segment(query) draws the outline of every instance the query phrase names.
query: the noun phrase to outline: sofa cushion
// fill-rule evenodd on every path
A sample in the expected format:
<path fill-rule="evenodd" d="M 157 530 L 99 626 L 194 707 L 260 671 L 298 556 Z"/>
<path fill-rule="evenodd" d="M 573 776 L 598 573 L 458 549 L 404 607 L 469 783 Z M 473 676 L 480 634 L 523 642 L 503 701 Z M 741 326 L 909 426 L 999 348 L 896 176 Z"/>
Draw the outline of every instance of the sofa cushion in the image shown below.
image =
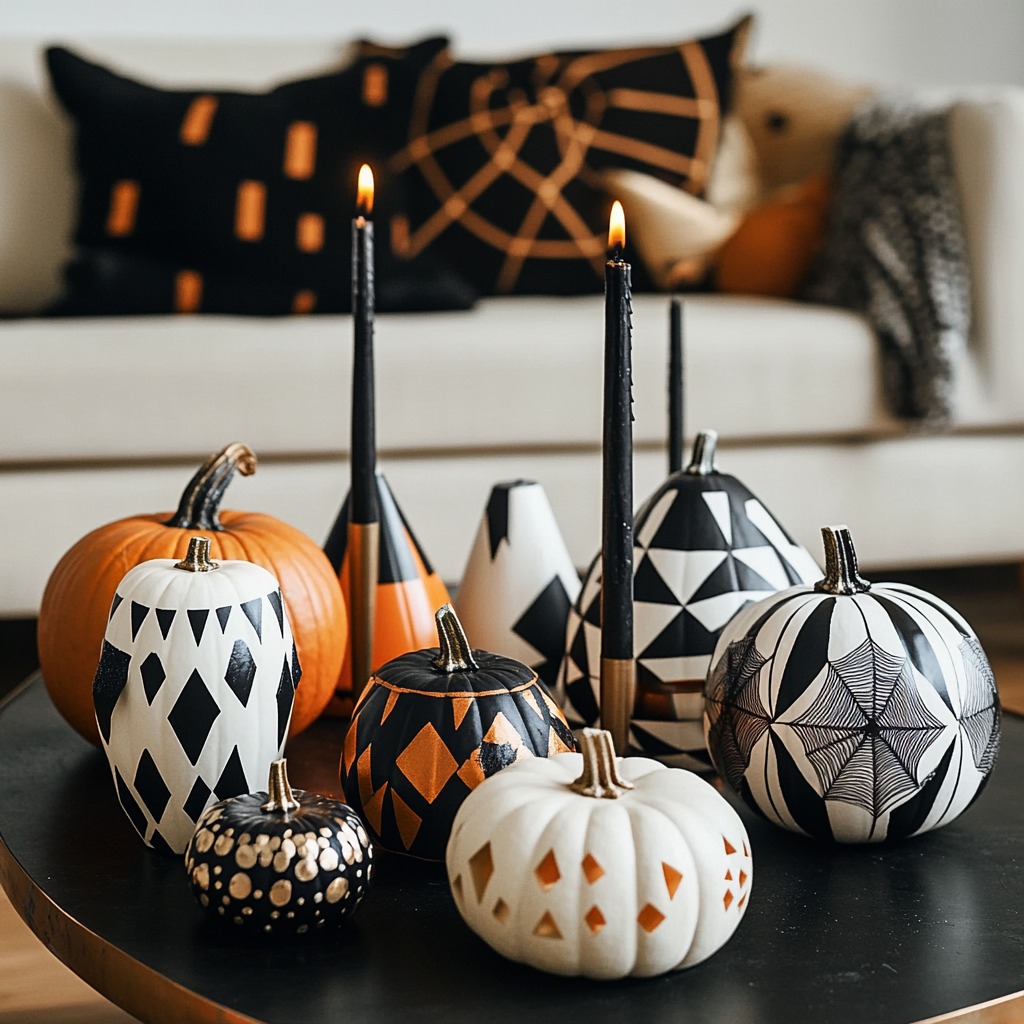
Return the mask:
<path fill-rule="evenodd" d="M 51 311 L 66 315 L 177 312 L 261 313 L 336 312 L 349 308 L 350 224 L 358 165 L 365 161 L 383 169 L 384 158 L 400 144 L 418 70 L 447 45 L 440 37 L 403 50 L 376 50 L 337 72 L 291 81 L 263 93 L 212 89 L 167 90 L 132 80 L 56 46 L 46 52 L 53 87 L 76 124 L 76 155 L 81 189 L 76 234 L 77 256 L 68 269 L 66 294 Z M 378 264 L 384 282 L 377 298 L 381 309 L 465 308 L 474 300 L 473 290 L 436 260 L 404 260 L 389 243 L 389 223 L 401 223 L 401 198 L 393 182 L 381 181 L 378 188 Z"/>
<path fill-rule="evenodd" d="M 391 163 L 409 182 L 411 201 L 411 252 L 443 253 L 485 294 L 520 292 L 572 294 L 591 291 L 600 280 L 605 259 L 609 200 L 597 175 L 607 168 L 627 168 L 651 174 L 699 196 L 706 183 L 718 139 L 722 111 L 728 104 L 733 70 L 742 57 L 751 22 L 749 16 L 722 34 L 665 45 L 598 51 L 551 53 L 511 62 L 483 64 L 456 62 L 444 51 L 437 52 L 417 86 L 407 144 Z M 642 287 L 646 283 L 638 267 L 633 282 Z"/>

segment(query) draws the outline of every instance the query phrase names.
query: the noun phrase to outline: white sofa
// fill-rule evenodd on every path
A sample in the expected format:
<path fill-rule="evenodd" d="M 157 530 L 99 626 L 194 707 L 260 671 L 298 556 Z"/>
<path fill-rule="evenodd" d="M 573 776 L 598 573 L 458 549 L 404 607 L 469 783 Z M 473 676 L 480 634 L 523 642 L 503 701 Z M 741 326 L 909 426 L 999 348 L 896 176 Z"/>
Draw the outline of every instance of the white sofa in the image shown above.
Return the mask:
<path fill-rule="evenodd" d="M 957 369 L 955 422 L 941 435 L 921 434 L 888 416 L 881 396 L 876 341 L 862 318 L 841 310 L 788 302 L 701 295 L 685 301 L 687 431 L 713 426 L 721 434 L 719 467 L 742 478 L 815 554 L 821 524 L 848 522 L 868 568 L 1020 559 L 1024 556 L 1024 528 L 1016 501 L 1024 475 L 1024 103 L 1024 90 L 975 91 L 954 108 L 952 141 L 965 218 L 974 300 L 974 336 Z M 350 321 L 342 316 L 275 319 L 197 316 L 108 319 L 13 319 L 0 322 L 0 615 L 33 616 L 50 569 L 77 537 L 114 517 L 174 508 L 182 486 L 202 459 L 231 440 L 245 441 L 262 459 L 256 476 L 234 482 L 224 504 L 275 513 L 323 541 L 347 490 Z M 600 518 L 602 298 L 597 294 L 574 299 L 510 298 L 484 300 L 470 313 L 382 315 L 377 328 L 378 435 L 381 465 L 421 542 L 446 579 L 458 581 L 492 483 L 521 476 L 539 480 L 547 491 L 573 557 L 583 567 L 598 547 Z M 74 196 L 70 128 L 49 94 L 40 58 L 43 44 L 60 41 L 139 78 L 167 85 L 211 84 L 255 88 L 340 63 L 343 47 L 326 42 L 0 40 L 0 309 L 36 308 L 56 295 L 71 228 Z M 634 319 L 635 489 L 638 503 L 665 476 L 667 299 L 645 294 L 636 298 Z"/>

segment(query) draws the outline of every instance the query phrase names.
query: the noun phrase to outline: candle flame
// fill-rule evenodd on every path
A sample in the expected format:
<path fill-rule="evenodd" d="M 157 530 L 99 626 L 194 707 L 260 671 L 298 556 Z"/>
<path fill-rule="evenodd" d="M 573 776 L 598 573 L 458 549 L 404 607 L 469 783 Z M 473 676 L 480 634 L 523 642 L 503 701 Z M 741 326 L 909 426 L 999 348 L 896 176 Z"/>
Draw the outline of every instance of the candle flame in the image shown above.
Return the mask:
<path fill-rule="evenodd" d="M 367 216 L 372 212 L 374 196 L 374 180 L 372 171 L 368 164 L 362 164 L 358 176 L 357 199 L 357 207 L 360 215 Z"/>
<path fill-rule="evenodd" d="M 609 222 L 608 245 L 610 250 L 617 251 L 625 246 L 625 217 L 621 201 L 615 200 L 612 206 Z"/>

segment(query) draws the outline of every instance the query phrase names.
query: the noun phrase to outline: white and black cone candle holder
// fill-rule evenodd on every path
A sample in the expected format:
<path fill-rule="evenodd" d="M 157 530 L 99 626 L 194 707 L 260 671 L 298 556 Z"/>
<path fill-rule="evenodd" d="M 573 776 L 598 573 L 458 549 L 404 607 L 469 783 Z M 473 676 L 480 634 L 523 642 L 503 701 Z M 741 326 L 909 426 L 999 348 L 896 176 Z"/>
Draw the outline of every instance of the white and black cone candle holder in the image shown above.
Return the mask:
<path fill-rule="evenodd" d="M 562 657 L 566 620 L 582 586 L 542 484 L 525 479 L 495 484 L 491 492 L 463 574 L 455 605 L 461 622 L 482 648 L 506 655 L 532 667 L 547 686 L 554 687 Z"/>

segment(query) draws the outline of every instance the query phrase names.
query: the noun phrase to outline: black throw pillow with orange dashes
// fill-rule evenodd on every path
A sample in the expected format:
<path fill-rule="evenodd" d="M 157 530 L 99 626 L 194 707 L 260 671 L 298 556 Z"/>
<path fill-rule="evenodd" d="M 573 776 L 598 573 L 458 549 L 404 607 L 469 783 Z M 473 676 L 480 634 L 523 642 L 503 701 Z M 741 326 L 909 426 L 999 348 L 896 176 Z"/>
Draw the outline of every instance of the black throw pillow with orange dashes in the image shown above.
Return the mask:
<path fill-rule="evenodd" d="M 345 312 L 351 308 L 351 225 L 359 164 L 367 161 L 375 170 L 376 293 L 378 310 L 457 309 L 472 306 L 476 292 L 435 253 L 415 259 L 405 256 L 406 222 L 399 182 L 387 173 L 387 159 L 403 144 L 413 92 L 421 70 L 448 44 L 445 39 L 430 39 L 407 49 L 393 50 L 364 45 L 357 62 L 337 72 L 286 83 L 264 93 L 211 90 L 171 91 L 132 80 L 57 46 L 46 50 L 46 60 L 54 90 L 74 123 L 79 196 L 74 258 L 66 269 L 64 296 L 48 311 L 53 315 L 101 315 L 199 312 L 266 315 Z"/>

